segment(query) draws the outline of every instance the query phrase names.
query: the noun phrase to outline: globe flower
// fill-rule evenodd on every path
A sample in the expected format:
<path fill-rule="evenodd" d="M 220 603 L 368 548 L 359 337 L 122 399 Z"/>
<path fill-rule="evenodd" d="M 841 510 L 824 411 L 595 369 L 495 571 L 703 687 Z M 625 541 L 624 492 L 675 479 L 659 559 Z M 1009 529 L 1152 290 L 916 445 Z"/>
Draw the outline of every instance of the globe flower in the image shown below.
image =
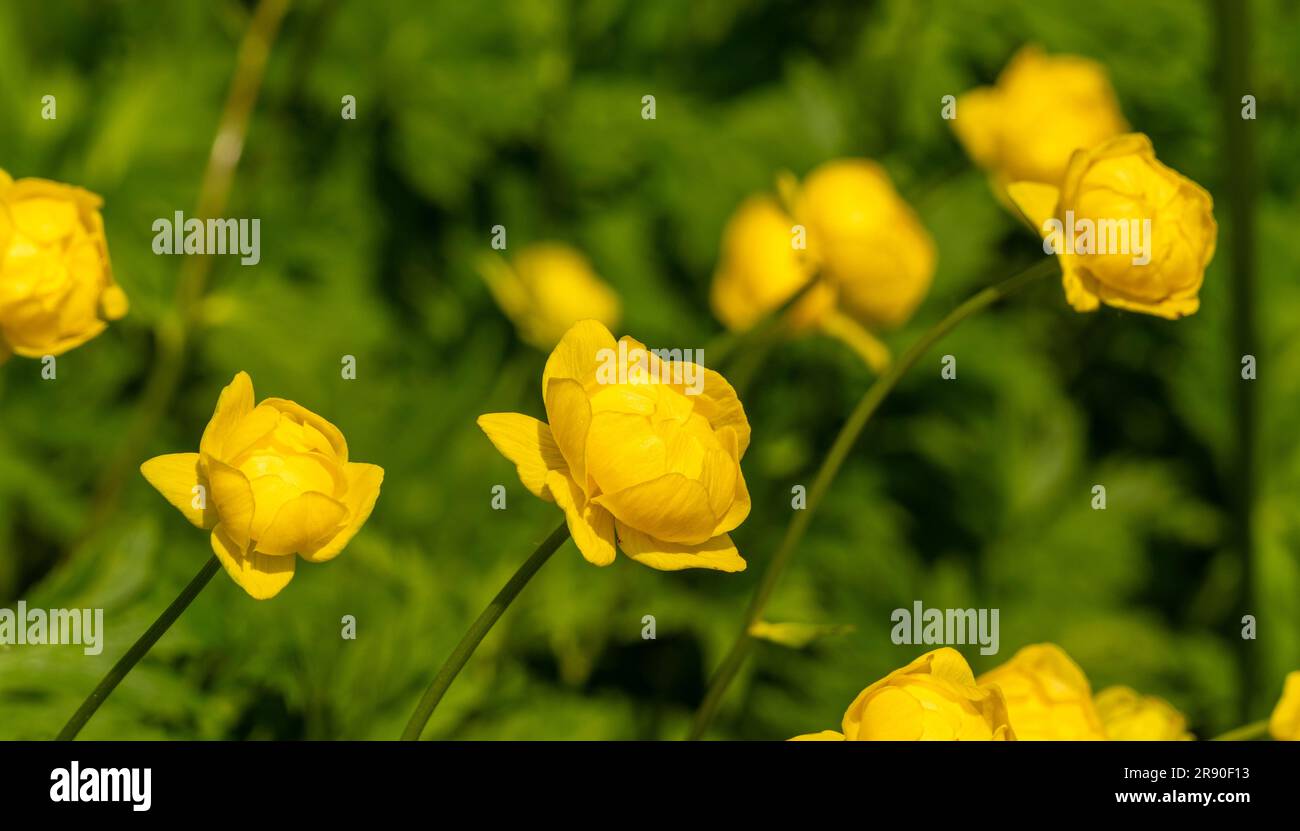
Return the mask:
<path fill-rule="evenodd" d="M 1006 702 L 1000 689 L 977 683 L 970 668 L 959 652 L 947 647 L 929 652 L 864 689 L 845 712 L 842 725 L 843 733 L 828 731 L 794 737 L 795 741 L 954 740 L 1013 740 L 1017 738 L 1008 719 Z"/>
<path fill-rule="evenodd" d="M 1027 181 L 1060 186 L 1073 151 L 1091 148 L 1127 130 L 1127 126 L 1104 68 L 1093 60 L 1071 55 L 1048 56 L 1037 46 L 1025 46 L 1007 63 L 994 86 L 977 88 L 957 98 L 956 117 L 950 121 L 959 140 L 972 160 L 991 174 L 999 191 L 1013 181 Z"/>
<path fill-rule="evenodd" d="M 1127 686 L 1113 686 L 1099 692 L 1093 700 L 1108 739 L 1120 741 L 1155 741 L 1190 740 L 1194 738 L 1186 729 L 1186 718 L 1165 700 L 1154 696 L 1143 696 Z"/>
<path fill-rule="evenodd" d="M 254 599 L 268 599 L 279 593 L 292 579 L 298 557 L 315 564 L 336 558 L 368 519 L 376 501 L 384 473 L 379 466 L 349 461 L 347 444 L 341 432 L 329 421 L 293 402 L 273 397 L 255 405 L 251 378 L 241 371 L 221 393 L 214 413 L 201 438 L 199 452 L 162 455 L 144 463 L 140 469 L 147 480 L 196 527 L 211 531 L 211 547 L 230 577 Z"/>
<path fill-rule="evenodd" d="M 1053 644 L 1041 644 L 1024 647 L 1009 661 L 983 674 L 978 680 L 980 686 L 997 685 L 1005 696 L 1009 716 L 1018 738 L 1022 740 L 1104 740 L 1106 736 L 1101 720 L 1094 706 L 1089 684 L 1083 672 L 1060 647 Z"/>
<path fill-rule="evenodd" d="M 1269 719 L 1268 728 L 1270 734 L 1274 739 L 1282 741 L 1300 741 L 1300 671 L 1293 671 L 1286 676 L 1283 692 Z"/>
<path fill-rule="evenodd" d="M 1103 303 L 1114 307 L 1174 319 L 1197 312 L 1204 272 L 1214 254 L 1217 234 L 1211 195 L 1197 184 L 1158 161 L 1148 136 L 1128 133 L 1073 155 L 1060 188 L 1028 181 L 1010 184 L 1007 192 L 1033 226 L 1046 238 L 1045 249 L 1058 254 L 1067 301 L 1078 312 L 1094 311 Z"/>
<path fill-rule="evenodd" d="M 524 342 L 544 351 L 554 347 L 566 331 L 581 319 L 596 319 L 608 327 L 617 326 L 621 315 L 620 298 L 595 272 L 587 258 L 570 246 L 555 241 L 524 246 L 510 263 L 493 254 L 480 259 L 479 269 L 496 303 L 511 321 Z"/>
<path fill-rule="evenodd" d="M 542 391 L 548 423 L 517 413 L 484 414 L 476 421 L 501 454 L 515 464 L 521 481 L 531 493 L 562 508 L 572 537 L 585 559 L 601 567 L 614 561 L 616 547 L 638 562 L 660 570 L 703 568 L 732 572 L 744 570 L 745 563 L 728 535 L 749 513 L 751 502 L 739 464 L 749 444 L 750 426 L 736 393 L 721 375 L 687 360 L 662 360 L 629 336 L 617 342 L 603 325 L 591 319 L 572 326 L 552 352 L 543 372 Z"/>
<path fill-rule="evenodd" d="M 884 169 L 866 159 L 837 159 L 818 166 L 801 185 L 790 185 L 788 210 L 770 196 L 753 196 L 741 205 L 724 230 L 720 260 L 711 291 L 712 306 L 719 319 L 732 330 L 744 329 L 782 306 L 814 276 L 821 278 L 789 312 L 789 322 L 794 333 L 816 328 L 853 348 L 873 369 L 882 370 L 890 355 L 874 332 L 903 325 L 929 290 L 935 267 L 935 245 L 911 208 L 896 192 Z"/>
<path fill-rule="evenodd" d="M 99 196 L 77 187 L 35 178 L 14 180 L 0 169 L 0 362 L 14 354 L 35 358 L 60 355 L 100 334 L 111 320 L 122 318 L 129 308 L 126 294 L 113 282 Z"/>

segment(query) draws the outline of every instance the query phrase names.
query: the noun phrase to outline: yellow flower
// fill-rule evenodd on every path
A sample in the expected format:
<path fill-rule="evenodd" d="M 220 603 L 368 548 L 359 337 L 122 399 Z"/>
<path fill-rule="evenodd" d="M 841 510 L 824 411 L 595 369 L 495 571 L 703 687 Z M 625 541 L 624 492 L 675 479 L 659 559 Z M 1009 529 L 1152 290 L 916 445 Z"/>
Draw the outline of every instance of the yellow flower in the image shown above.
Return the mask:
<path fill-rule="evenodd" d="M 1274 739 L 1282 741 L 1300 741 L 1300 671 L 1292 671 L 1286 677 L 1282 695 L 1271 715 L 1268 728 L 1270 734 Z"/>
<path fill-rule="evenodd" d="M 201 438 L 199 452 L 163 455 L 145 462 L 140 469 L 147 480 L 196 527 L 211 531 L 212 549 L 232 579 L 256 600 L 276 596 L 293 577 L 297 556 L 309 562 L 325 562 L 337 556 L 367 520 L 377 499 L 384 473 L 379 466 L 349 461 L 346 441 L 336 426 L 292 401 L 272 397 L 255 406 L 251 378 L 241 371 L 222 392 L 214 413 Z"/>
<path fill-rule="evenodd" d="M 1037 46 L 1025 46 L 1012 58 L 1000 75 L 995 86 L 977 88 L 959 97 L 952 125 L 960 142 L 975 163 L 991 173 L 998 188 L 1015 181 L 1032 181 L 1059 187 L 1073 151 L 1090 148 L 1128 129 L 1104 68 L 1094 61 L 1071 55 L 1048 56 Z"/>
<path fill-rule="evenodd" d="M 106 328 L 106 321 L 122 318 L 129 308 L 125 293 L 113 281 L 102 217 L 100 197 L 78 187 L 35 178 L 15 180 L 0 169 L 0 362 L 13 353 L 32 358 L 61 354 L 93 338 Z"/>
<path fill-rule="evenodd" d="M 798 736 L 791 740 L 850 741 L 895 740 L 1013 740 L 1017 738 L 1008 719 L 1006 703 L 999 689 L 978 684 L 964 658 L 955 650 L 946 647 L 929 652 L 864 689 L 846 711 L 842 724 L 843 734 L 832 731 Z"/>
<path fill-rule="evenodd" d="M 553 348 L 567 330 L 580 320 L 595 319 L 610 327 L 617 327 L 621 314 L 621 305 L 618 295 L 596 274 L 587 258 L 567 244 L 547 242 L 524 246 L 509 264 L 494 254 L 480 259 L 479 269 L 498 305 L 515 326 L 521 338 L 532 346 L 545 351 Z"/>
<path fill-rule="evenodd" d="M 1096 310 L 1100 303 L 1171 319 L 1193 314 L 1199 307 L 1198 293 L 1216 245 L 1217 231 L 1211 195 L 1199 185 L 1159 162 L 1147 135 L 1126 133 L 1090 150 L 1079 150 L 1072 157 L 1061 188 L 1029 182 L 1013 183 L 1007 192 L 1035 228 L 1049 241 L 1060 259 L 1067 302 L 1080 313 Z"/>
<path fill-rule="evenodd" d="M 777 310 L 816 274 L 821 278 L 790 311 L 789 321 L 795 333 L 814 327 L 847 343 L 877 372 L 889 362 L 889 352 L 871 331 L 899 326 L 909 318 L 930 288 L 935 265 L 935 246 L 909 205 L 898 195 L 883 168 L 865 159 L 838 159 L 823 164 L 812 171 L 801 186 L 789 185 L 792 217 L 772 196 L 754 196 L 742 203 L 724 229 L 720 261 L 711 290 L 711 303 L 718 318 L 732 330 L 746 329 L 763 316 Z"/>
<path fill-rule="evenodd" d="M 1060 647 L 1053 644 L 1041 644 L 1024 647 L 1009 661 L 983 674 L 978 680 L 979 685 L 997 685 L 1005 695 L 1011 722 L 1020 740 L 1104 740 L 1106 736 L 1099 716 L 1094 706 L 1089 684 L 1083 672 Z"/>
<path fill-rule="evenodd" d="M 739 466 L 750 439 L 750 426 L 734 390 L 721 375 L 687 360 L 662 361 L 629 336 L 617 342 L 599 321 L 582 321 L 569 330 L 548 358 L 541 383 L 549 424 L 519 413 L 481 415 L 477 422 L 498 450 L 515 465 L 521 480 L 531 493 L 561 507 L 578 550 L 594 565 L 608 565 L 615 559 L 615 544 L 636 561 L 657 569 L 706 568 L 734 572 L 746 567 L 728 534 L 748 516 L 751 501 Z"/>
<path fill-rule="evenodd" d="M 1153 741 L 1190 740 L 1194 737 L 1186 730 L 1186 718 L 1165 700 L 1154 696 L 1143 696 L 1127 686 L 1112 686 L 1098 693 L 1093 700 L 1108 739 L 1120 741 Z"/>

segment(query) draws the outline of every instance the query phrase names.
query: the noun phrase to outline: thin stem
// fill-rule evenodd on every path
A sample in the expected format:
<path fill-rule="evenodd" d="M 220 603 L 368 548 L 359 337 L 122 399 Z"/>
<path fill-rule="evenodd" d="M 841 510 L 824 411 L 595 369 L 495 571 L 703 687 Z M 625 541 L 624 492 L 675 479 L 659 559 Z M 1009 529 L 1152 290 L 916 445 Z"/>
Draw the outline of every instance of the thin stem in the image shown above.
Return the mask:
<path fill-rule="evenodd" d="M 201 302 L 214 262 L 211 256 L 183 257 L 173 312 L 162 317 L 155 326 L 156 353 L 136 415 L 97 484 L 87 522 L 70 552 L 86 542 L 113 513 L 128 473 L 136 468 L 143 447 L 155 433 L 158 422 L 166 412 L 182 377 L 191 331 L 199 318 Z M 260 92 L 271 48 L 289 5 L 289 0 L 261 0 L 252 16 L 238 49 L 235 69 L 200 184 L 196 219 L 218 218 L 225 210 L 250 124 L 252 113 Z"/>
<path fill-rule="evenodd" d="M 401 736 L 404 741 L 418 740 L 434 711 L 453 682 L 490 630 L 530 580 L 570 536 L 567 523 L 562 522 L 536 549 L 492 600 L 470 627 L 436 675 L 417 706 Z"/>
<path fill-rule="evenodd" d="M 1267 734 L 1269 720 L 1260 720 L 1228 731 L 1214 738 L 1213 741 L 1238 741 L 1249 740 L 1261 737 Z"/>
<path fill-rule="evenodd" d="M 902 377 L 926 352 L 960 323 L 1033 281 L 1057 272 L 1055 258 L 1041 261 L 1017 275 L 981 291 L 966 301 L 923 335 L 907 352 L 870 386 L 841 429 L 816 474 L 807 496 L 806 507 L 795 514 L 776 553 L 768 564 L 748 608 L 739 634 L 720 665 L 698 710 L 689 736 L 692 740 L 700 738 L 711 724 L 724 695 L 753 646 L 749 630 L 762 616 L 778 582 L 806 531 L 817 509 L 865 426 Z"/>
<path fill-rule="evenodd" d="M 221 567 L 216 557 L 211 557 L 180 594 L 113 667 L 77 710 L 57 736 L 57 740 L 73 740 L 100 706 L 140 660 L 175 622 L 208 583 Z"/>
<path fill-rule="evenodd" d="M 1224 148 L 1221 174 L 1227 194 L 1226 244 L 1232 278 L 1230 282 L 1231 309 L 1229 351 L 1226 370 L 1236 377 L 1232 393 L 1234 445 L 1230 464 L 1231 522 L 1234 552 L 1239 559 L 1240 586 L 1236 598 L 1238 611 L 1254 609 L 1253 584 L 1255 580 L 1253 516 L 1257 477 L 1256 422 L 1256 382 L 1239 378 L 1241 363 L 1245 355 L 1257 356 L 1254 233 L 1254 204 L 1255 170 L 1252 140 L 1253 122 L 1241 118 L 1241 96 L 1254 91 L 1250 79 L 1250 40 L 1249 3 L 1232 0 L 1220 0 L 1216 5 L 1219 59 L 1221 75 L 1221 112 Z M 1238 653 L 1243 689 L 1248 691 L 1257 687 L 1256 648 L 1249 639 L 1233 638 L 1240 643 Z M 1253 708 L 1250 694 L 1242 694 L 1240 705 L 1243 719 Z"/>

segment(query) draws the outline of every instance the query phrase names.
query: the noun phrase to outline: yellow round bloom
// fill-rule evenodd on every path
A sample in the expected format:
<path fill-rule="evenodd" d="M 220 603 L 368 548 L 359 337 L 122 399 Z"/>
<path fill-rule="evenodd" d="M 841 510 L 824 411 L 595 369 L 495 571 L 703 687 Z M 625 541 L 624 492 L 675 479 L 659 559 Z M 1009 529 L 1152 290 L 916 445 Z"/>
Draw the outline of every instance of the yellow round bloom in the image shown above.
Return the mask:
<path fill-rule="evenodd" d="M 106 321 L 122 318 L 129 308 L 125 293 L 113 282 L 99 196 L 77 187 L 35 178 L 15 180 L 0 169 L 0 362 L 13 353 L 32 358 L 61 354 L 93 338 L 106 328 Z"/>
<path fill-rule="evenodd" d="M 1300 671 L 1293 671 L 1286 676 L 1283 692 L 1271 715 L 1268 727 L 1270 735 L 1276 740 L 1285 741 L 1300 741 Z"/>
<path fill-rule="evenodd" d="M 925 654 L 863 690 L 849 707 L 843 718 L 842 734 L 831 731 L 799 736 L 792 740 L 906 741 L 925 740 L 1013 740 L 1017 738 L 1008 719 L 1006 702 L 997 688 L 977 684 L 970 668 L 958 651 L 945 647 Z"/>
<path fill-rule="evenodd" d="M 541 350 L 550 350 L 571 327 L 580 320 L 595 319 L 610 327 L 617 326 L 621 315 L 620 298 L 596 273 L 587 258 L 571 246 L 556 242 L 544 242 L 524 246 L 509 264 L 493 254 L 480 259 L 480 270 L 497 304 L 511 321 L 524 341 Z"/>
<path fill-rule="evenodd" d="M 883 168 L 867 159 L 840 159 L 824 163 L 810 173 L 797 192 L 794 214 L 809 232 L 810 246 L 816 253 L 823 275 L 837 288 L 840 304 L 852 317 L 871 327 L 897 327 L 909 318 L 929 290 L 935 269 L 936 253 L 934 243 L 909 205 L 898 195 Z"/>
<path fill-rule="evenodd" d="M 1020 740 L 1104 740 L 1106 736 L 1101 720 L 1094 706 L 1088 681 L 1082 670 L 1061 648 L 1053 644 L 1041 644 L 1024 647 L 1009 661 L 983 674 L 977 681 L 982 686 L 997 685 L 1005 696 L 1010 720 Z"/>
<path fill-rule="evenodd" d="M 728 534 L 748 516 L 751 502 L 739 463 L 749 444 L 750 426 L 735 392 L 722 376 L 689 360 L 662 360 L 629 336 L 617 341 L 599 321 L 582 321 L 567 332 L 548 358 L 541 383 L 548 423 L 517 413 L 486 414 L 476 421 L 499 451 L 516 466 L 521 480 L 531 493 L 561 507 L 578 550 L 594 565 L 608 565 L 614 560 L 616 545 L 636 561 L 660 570 L 703 568 L 734 572 L 746 567 Z"/>
<path fill-rule="evenodd" d="M 1112 686 L 1098 693 L 1093 700 L 1108 739 L 1119 741 L 1155 741 L 1190 740 L 1194 738 L 1187 730 L 1186 718 L 1165 700 L 1154 696 L 1143 696 L 1127 686 Z"/>
<path fill-rule="evenodd" d="M 1073 151 L 1090 148 L 1128 129 L 1104 67 L 1094 61 L 1074 55 L 1046 55 L 1038 46 L 1025 46 L 1009 61 L 993 87 L 979 87 L 959 97 L 952 125 L 960 142 L 977 165 L 989 171 L 1000 186 L 1016 181 L 1029 181 L 1059 186 Z"/>
<path fill-rule="evenodd" d="M 272 398 L 255 405 L 251 378 L 241 371 L 221 393 L 214 414 L 201 438 L 199 452 L 163 455 L 145 462 L 140 469 L 147 480 L 195 526 L 211 531 L 212 549 L 232 579 L 256 600 L 274 597 L 293 579 L 297 556 L 309 562 L 325 562 L 337 556 L 367 520 L 377 499 L 384 473 L 379 466 L 349 461 L 346 441 L 335 425 L 290 400 Z"/>
<path fill-rule="evenodd" d="M 1035 228 L 1050 241 L 1060 260 L 1067 301 L 1079 312 L 1094 311 L 1102 304 L 1172 319 L 1196 313 L 1205 270 L 1214 255 L 1217 233 L 1211 195 L 1199 185 L 1159 162 L 1148 136 L 1128 133 L 1073 156 L 1061 188 L 1029 182 L 1012 183 L 1007 192 Z"/>

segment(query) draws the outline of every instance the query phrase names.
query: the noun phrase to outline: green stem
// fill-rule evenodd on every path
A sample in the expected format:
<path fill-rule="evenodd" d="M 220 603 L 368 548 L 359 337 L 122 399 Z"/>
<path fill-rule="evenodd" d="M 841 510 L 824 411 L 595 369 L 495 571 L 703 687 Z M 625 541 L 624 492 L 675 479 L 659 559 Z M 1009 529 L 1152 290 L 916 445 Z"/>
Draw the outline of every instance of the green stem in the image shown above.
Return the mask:
<path fill-rule="evenodd" d="M 484 638 L 516 597 L 552 555 L 570 536 L 567 523 L 562 522 L 536 549 L 492 600 L 470 627 L 436 675 L 417 706 L 401 736 L 404 741 L 418 741 L 426 725 L 442 698 Z"/>
<path fill-rule="evenodd" d="M 139 661 L 168 630 L 220 569 L 220 562 L 212 556 L 180 594 L 113 667 L 77 710 L 57 736 L 57 740 L 73 740 L 101 705 Z"/>
<path fill-rule="evenodd" d="M 1213 741 L 1240 741 L 1258 738 L 1267 734 L 1269 720 L 1260 720 L 1228 731 L 1214 738 Z"/>
<path fill-rule="evenodd" d="M 777 584 L 808 527 L 819 505 L 865 426 L 902 377 L 926 352 L 960 323 L 1033 281 L 1057 272 L 1055 259 L 1041 261 L 1019 274 L 974 295 L 925 333 L 907 352 L 870 386 L 841 429 L 816 475 L 807 496 L 806 507 L 796 513 L 776 553 L 768 564 L 746 613 L 741 631 L 720 665 L 698 710 L 689 737 L 693 740 L 701 738 L 711 723 L 726 691 L 740 669 L 752 646 L 750 629 L 762 616 Z"/>

